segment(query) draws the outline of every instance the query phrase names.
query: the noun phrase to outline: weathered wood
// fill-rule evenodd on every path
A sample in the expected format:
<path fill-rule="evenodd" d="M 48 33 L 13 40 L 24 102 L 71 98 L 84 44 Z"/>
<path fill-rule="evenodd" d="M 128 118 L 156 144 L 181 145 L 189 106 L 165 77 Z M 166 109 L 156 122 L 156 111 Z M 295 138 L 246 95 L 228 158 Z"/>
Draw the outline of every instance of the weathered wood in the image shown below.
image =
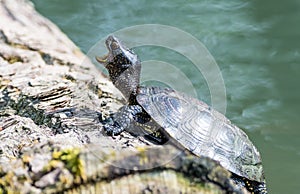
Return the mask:
<path fill-rule="evenodd" d="M 101 119 L 118 109 L 121 105 L 122 100 L 120 94 L 114 87 L 94 66 L 90 61 L 56 26 L 36 12 L 30 2 L 23 0 L 0 0 L 0 141 L 0 193 L 54 193 L 58 192 L 75 193 L 79 192 L 92 193 L 220 193 L 233 192 L 242 193 L 247 191 L 235 186 L 230 178 L 230 173 L 214 162 L 206 158 L 198 158 L 182 151 L 170 145 L 164 146 L 158 146 L 140 137 L 136 137 L 126 133 L 114 138 L 103 135 Z"/>

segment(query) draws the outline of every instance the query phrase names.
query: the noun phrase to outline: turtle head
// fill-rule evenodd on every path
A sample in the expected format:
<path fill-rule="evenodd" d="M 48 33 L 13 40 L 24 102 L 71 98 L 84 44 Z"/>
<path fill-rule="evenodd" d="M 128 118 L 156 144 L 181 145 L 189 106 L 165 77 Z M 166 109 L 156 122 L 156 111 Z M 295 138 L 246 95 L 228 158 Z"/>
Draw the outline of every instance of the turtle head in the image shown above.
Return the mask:
<path fill-rule="evenodd" d="M 140 79 L 141 63 L 137 55 L 131 50 L 124 45 L 114 36 L 109 36 L 106 40 L 106 46 L 108 50 L 108 54 L 102 57 L 96 57 L 96 59 L 99 63 L 103 64 L 108 71 L 109 72 L 109 76 L 113 83 L 122 93 L 127 100 L 133 95 L 136 95 L 137 89 Z"/>

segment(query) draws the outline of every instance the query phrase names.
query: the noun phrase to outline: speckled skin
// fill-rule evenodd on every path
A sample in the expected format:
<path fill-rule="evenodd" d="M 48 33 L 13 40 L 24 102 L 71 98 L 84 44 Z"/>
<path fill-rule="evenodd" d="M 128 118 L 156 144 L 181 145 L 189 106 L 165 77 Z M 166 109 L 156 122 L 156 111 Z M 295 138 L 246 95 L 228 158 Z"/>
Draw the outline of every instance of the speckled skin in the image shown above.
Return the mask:
<path fill-rule="evenodd" d="M 106 124 L 104 127 L 107 133 L 111 135 L 116 135 L 129 128 L 135 122 L 144 124 L 152 118 L 156 127 L 162 127 L 167 136 L 175 140 L 175 142 L 198 156 L 205 156 L 213 159 L 219 162 L 225 168 L 237 175 L 237 180 L 243 180 L 238 184 L 242 184 L 250 191 L 256 193 L 266 193 L 265 183 L 261 161 L 260 154 L 244 132 L 234 125 L 223 115 L 214 110 L 203 102 L 180 93 L 171 89 L 164 89 L 157 87 L 145 87 L 139 86 L 139 80 L 141 68 L 141 63 L 137 56 L 130 50 L 123 45 L 118 39 L 113 36 L 108 36 L 106 43 L 109 53 L 106 57 L 102 58 L 97 57 L 97 60 L 105 65 L 109 72 L 109 75 L 115 86 L 121 91 L 129 103 L 121 108 L 119 112 L 114 115 L 113 124 Z"/>

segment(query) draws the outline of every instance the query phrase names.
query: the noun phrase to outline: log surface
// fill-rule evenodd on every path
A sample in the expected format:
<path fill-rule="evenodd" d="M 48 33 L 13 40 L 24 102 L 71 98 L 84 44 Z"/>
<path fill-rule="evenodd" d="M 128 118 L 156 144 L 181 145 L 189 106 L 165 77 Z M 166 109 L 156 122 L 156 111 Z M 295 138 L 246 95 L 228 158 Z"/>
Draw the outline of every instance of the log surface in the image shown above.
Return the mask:
<path fill-rule="evenodd" d="M 206 158 L 196 157 L 171 145 L 162 146 L 154 144 L 139 136 L 133 136 L 126 132 L 114 138 L 104 135 L 101 121 L 122 106 L 123 101 L 120 94 L 103 74 L 99 72 L 86 56 L 51 22 L 36 12 L 31 2 L 24 0 L 0 0 L 0 141 L 0 193 L 55 193 L 59 192 L 74 193 L 80 192 L 93 193 L 240 193 L 246 193 L 245 189 L 237 188 L 230 178 L 230 173 L 213 161 Z"/>

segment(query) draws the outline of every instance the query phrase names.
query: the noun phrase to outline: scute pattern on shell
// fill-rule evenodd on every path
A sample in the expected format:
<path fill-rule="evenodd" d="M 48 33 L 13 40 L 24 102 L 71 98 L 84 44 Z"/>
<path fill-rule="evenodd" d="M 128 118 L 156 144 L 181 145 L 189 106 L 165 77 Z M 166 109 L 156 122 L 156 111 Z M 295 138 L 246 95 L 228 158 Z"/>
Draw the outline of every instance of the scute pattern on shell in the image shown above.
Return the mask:
<path fill-rule="evenodd" d="M 220 162 L 220 164 L 232 172 L 240 176 L 259 182 L 263 182 L 264 178 L 260 155 L 245 133 L 237 127 L 232 124 L 226 117 L 211 108 L 203 102 L 170 89 L 164 89 L 157 87 L 140 87 L 138 92 L 137 99 L 138 102 L 145 110 L 160 126 L 164 128 L 167 133 L 176 140 L 184 147 L 196 155 L 209 157 Z"/>

